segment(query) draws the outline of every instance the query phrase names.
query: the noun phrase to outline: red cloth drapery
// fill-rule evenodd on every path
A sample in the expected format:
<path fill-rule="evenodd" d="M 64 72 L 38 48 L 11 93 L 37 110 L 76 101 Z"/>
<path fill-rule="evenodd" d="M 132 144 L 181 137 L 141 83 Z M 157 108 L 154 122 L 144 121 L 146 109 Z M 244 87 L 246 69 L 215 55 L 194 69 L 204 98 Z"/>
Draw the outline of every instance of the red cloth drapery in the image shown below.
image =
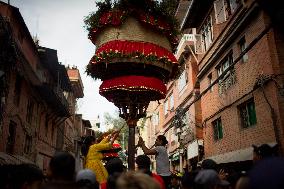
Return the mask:
<path fill-rule="evenodd" d="M 165 84 L 160 80 L 156 78 L 152 77 L 139 76 L 135 76 L 131 75 L 132 76 L 126 76 L 118 77 L 111 79 L 103 81 L 103 82 L 100 87 L 100 94 L 102 94 L 105 92 L 113 90 L 118 90 L 137 91 L 154 91 L 159 93 L 163 96 L 165 96 L 167 90 Z"/>
<path fill-rule="evenodd" d="M 138 58 L 145 57 L 143 58 L 155 57 L 157 62 L 158 60 L 164 59 L 168 62 L 175 64 L 177 61 L 175 57 L 171 52 L 164 48 L 155 44 L 153 44 L 148 42 L 136 41 L 118 40 L 114 40 L 108 42 L 104 44 L 96 50 L 96 55 L 92 58 L 91 63 L 98 63 L 104 60 L 105 59 L 111 59 L 111 57 L 115 57 L 114 54 L 117 54 L 118 57 L 125 57 Z"/>

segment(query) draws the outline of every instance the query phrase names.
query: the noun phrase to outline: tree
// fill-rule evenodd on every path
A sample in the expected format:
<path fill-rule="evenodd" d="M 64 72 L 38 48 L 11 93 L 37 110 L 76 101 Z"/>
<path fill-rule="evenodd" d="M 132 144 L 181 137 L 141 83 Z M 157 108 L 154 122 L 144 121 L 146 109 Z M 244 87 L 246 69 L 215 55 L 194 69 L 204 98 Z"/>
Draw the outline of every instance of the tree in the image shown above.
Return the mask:
<path fill-rule="evenodd" d="M 117 139 L 120 144 L 121 144 L 123 149 L 125 149 L 127 148 L 128 140 L 128 127 L 124 119 L 120 118 L 118 112 L 117 113 L 116 111 L 114 115 L 110 115 L 109 113 L 104 113 L 104 119 L 105 125 L 112 125 L 114 130 L 121 129 L 119 128 L 123 127 L 118 138 Z"/>

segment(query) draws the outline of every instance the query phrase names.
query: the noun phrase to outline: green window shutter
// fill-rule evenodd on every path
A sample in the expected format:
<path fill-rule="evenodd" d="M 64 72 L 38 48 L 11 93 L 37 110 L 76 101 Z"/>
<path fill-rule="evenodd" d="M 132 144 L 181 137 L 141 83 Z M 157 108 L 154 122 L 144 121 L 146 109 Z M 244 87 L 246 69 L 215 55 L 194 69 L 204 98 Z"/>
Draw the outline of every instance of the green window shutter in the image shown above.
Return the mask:
<path fill-rule="evenodd" d="M 250 102 L 247 104 L 248 108 L 249 120 L 250 126 L 255 125 L 257 122 L 255 109 L 255 105 L 254 102 Z"/>
<path fill-rule="evenodd" d="M 222 139 L 223 138 L 223 134 L 222 125 L 221 119 L 219 120 L 218 121 L 218 131 L 219 137 L 217 138 Z"/>
<path fill-rule="evenodd" d="M 218 129 L 217 122 L 216 120 L 213 124 L 214 134 L 214 139 L 217 140 L 218 140 Z"/>

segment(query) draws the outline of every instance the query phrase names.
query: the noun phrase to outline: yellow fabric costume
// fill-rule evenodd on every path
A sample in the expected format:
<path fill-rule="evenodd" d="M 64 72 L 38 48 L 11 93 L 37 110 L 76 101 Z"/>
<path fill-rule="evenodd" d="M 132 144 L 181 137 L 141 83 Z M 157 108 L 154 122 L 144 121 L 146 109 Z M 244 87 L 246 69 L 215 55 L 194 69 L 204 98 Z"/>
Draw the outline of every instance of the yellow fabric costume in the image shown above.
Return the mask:
<path fill-rule="evenodd" d="M 102 182 L 106 182 L 107 181 L 108 173 L 104 166 L 102 162 L 103 156 L 104 155 L 100 152 L 103 150 L 107 150 L 112 148 L 112 146 L 108 141 L 107 137 L 100 142 L 101 143 L 91 145 L 89 148 L 89 150 L 86 157 L 86 161 L 85 168 L 90 169 L 95 173 L 97 181 L 101 184 Z"/>

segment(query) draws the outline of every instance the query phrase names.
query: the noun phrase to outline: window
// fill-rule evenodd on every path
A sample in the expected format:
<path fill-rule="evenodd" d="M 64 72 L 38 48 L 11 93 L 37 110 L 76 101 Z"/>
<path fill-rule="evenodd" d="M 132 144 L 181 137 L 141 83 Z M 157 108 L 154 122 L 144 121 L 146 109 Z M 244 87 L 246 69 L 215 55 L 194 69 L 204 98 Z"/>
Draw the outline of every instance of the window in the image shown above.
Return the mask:
<path fill-rule="evenodd" d="M 218 86 L 219 94 L 220 95 L 221 95 L 227 91 L 227 89 L 228 89 L 236 83 L 236 75 L 235 71 L 233 67 L 232 66 L 229 71 L 229 67 L 233 64 L 233 56 L 231 51 L 221 62 L 216 68 L 217 70 L 218 77 L 220 77 L 223 73 L 224 75 L 219 80 Z"/>
<path fill-rule="evenodd" d="M 216 23 L 219 24 L 225 22 L 237 9 L 240 5 L 241 5 L 240 0 L 215 0 L 214 5 L 215 15 L 216 19 Z"/>
<path fill-rule="evenodd" d="M 229 53 L 221 62 L 217 67 L 217 72 L 219 77 L 220 76 L 225 72 L 229 73 L 227 72 L 229 71 L 227 71 L 229 67 L 233 62 L 233 58 L 232 53 Z M 228 75 L 226 74 L 224 77 L 225 77 Z"/>
<path fill-rule="evenodd" d="M 214 7 L 215 13 L 216 23 L 219 24 L 220 24 L 226 21 L 225 10 L 224 0 L 216 0 L 214 3 Z"/>
<path fill-rule="evenodd" d="M 214 138 L 215 140 L 219 140 L 223 138 L 223 132 L 221 118 L 220 116 L 219 118 L 215 120 L 212 122 L 214 133 Z"/>
<path fill-rule="evenodd" d="M 231 12 L 234 13 L 236 10 L 241 4 L 241 0 L 229 0 L 228 4 L 229 2 Z"/>
<path fill-rule="evenodd" d="M 182 92 L 186 85 L 188 81 L 188 78 L 186 68 L 182 73 L 178 80 L 178 86 L 179 92 Z"/>
<path fill-rule="evenodd" d="M 212 18 L 210 15 L 209 17 L 205 22 L 201 29 L 202 40 L 204 41 L 203 46 L 204 44 L 204 50 L 206 51 L 209 47 L 213 41 L 213 31 Z"/>
<path fill-rule="evenodd" d="M 168 112 L 168 99 L 165 99 L 164 104 L 164 112 L 165 118 L 167 116 Z"/>
<path fill-rule="evenodd" d="M 255 125 L 257 122 L 256 114 L 255 109 L 255 104 L 253 100 L 253 99 L 250 100 L 240 105 L 239 108 L 241 119 L 241 123 L 243 128 L 246 128 Z"/>
<path fill-rule="evenodd" d="M 17 75 L 16 78 L 14 92 L 14 104 L 18 106 L 20 102 L 21 91 L 22 79 L 20 75 Z"/>
<path fill-rule="evenodd" d="M 211 72 L 208 76 L 208 86 L 209 86 L 213 83 L 212 74 Z M 210 87 L 209 91 L 212 92 L 213 91 L 213 87 L 214 86 Z"/>
<path fill-rule="evenodd" d="M 32 136 L 30 136 L 26 134 L 25 142 L 24 149 L 24 153 L 28 154 L 31 153 L 32 145 Z"/>
<path fill-rule="evenodd" d="M 31 100 L 28 101 L 27 110 L 26 121 L 29 123 L 33 122 L 32 121 L 33 114 L 34 104 Z"/>
<path fill-rule="evenodd" d="M 169 98 L 170 100 L 169 104 L 170 106 L 170 110 L 173 111 L 174 109 L 174 98 L 173 93 L 171 93 Z"/>
<path fill-rule="evenodd" d="M 239 44 L 239 48 L 241 53 L 245 51 L 243 50 L 245 50 L 247 46 L 246 47 L 246 42 L 245 37 L 242 37 L 238 44 Z M 247 62 L 248 58 L 248 56 L 246 52 L 242 57 L 242 62 Z"/>
<path fill-rule="evenodd" d="M 8 153 L 12 154 L 14 152 L 15 138 L 16 134 L 16 130 L 17 124 L 15 122 L 11 121 L 10 120 L 9 128 L 9 132 L 7 140 L 6 151 Z"/>

